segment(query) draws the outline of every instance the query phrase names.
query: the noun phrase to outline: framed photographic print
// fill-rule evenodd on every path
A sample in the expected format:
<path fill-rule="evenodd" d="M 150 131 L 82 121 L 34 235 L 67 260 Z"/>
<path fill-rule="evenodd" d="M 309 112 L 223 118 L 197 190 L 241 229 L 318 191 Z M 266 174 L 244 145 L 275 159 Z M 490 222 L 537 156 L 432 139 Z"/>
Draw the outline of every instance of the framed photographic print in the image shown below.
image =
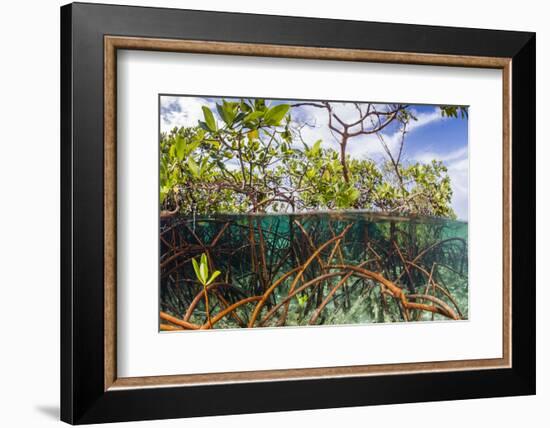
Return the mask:
<path fill-rule="evenodd" d="M 535 35 L 531 33 L 75 3 L 61 8 L 62 191 L 61 420 L 74 424 L 535 394 Z"/>

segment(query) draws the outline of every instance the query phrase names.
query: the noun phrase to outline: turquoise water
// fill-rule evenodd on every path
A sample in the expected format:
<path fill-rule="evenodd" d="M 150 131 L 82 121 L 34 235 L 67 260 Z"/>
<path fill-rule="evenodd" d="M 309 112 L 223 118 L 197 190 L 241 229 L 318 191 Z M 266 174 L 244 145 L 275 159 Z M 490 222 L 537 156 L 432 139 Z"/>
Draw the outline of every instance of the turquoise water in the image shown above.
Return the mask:
<path fill-rule="evenodd" d="M 210 272 L 217 270 L 221 273 L 209 293 L 209 313 L 215 317 L 229 307 L 247 299 L 252 301 L 240 305 L 215 322 L 212 328 L 270 327 L 468 319 L 468 226 L 466 222 L 438 218 L 400 217 L 354 211 L 304 214 L 224 215 L 188 217 L 174 217 L 161 223 L 161 241 L 160 310 L 176 317 L 200 326 L 207 322 L 206 306 L 203 298 L 190 310 L 193 302 L 203 289 L 192 267 L 191 260 L 207 253 Z M 401 289 L 409 302 L 438 307 L 430 310 L 405 307 L 397 295 Z M 263 296 L 261 308 L 256 307 Z M 385 286 L 381 281 L 392 283 Z"/>

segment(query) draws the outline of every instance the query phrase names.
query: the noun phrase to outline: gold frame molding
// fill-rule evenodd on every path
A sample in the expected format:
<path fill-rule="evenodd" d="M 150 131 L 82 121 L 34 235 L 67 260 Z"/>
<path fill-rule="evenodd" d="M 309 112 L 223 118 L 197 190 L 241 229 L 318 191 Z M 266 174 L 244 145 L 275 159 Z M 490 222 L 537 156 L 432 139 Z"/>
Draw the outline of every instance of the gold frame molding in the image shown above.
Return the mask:
<path fill-rule="evenodd" d="M 290 380 L 314 378 L 356 377 L 360 376 L 505 368 L 511 368 L 511 273 L 511 185 L 512 181 L 511 150 L 511 58 L 506 58 L 389 52 L 362 50 L 219 42 L 109 36 L 104 36 L 104 43 L 104 361 L 104 390 L 118 389 L 228 383 Z M 121 378 L 117 377 L 116 358 L 116 200 L 117 178 L 116 163 L 116 123 L 117 49 L 271 57 L 427 65 L 501 69 L 503 85 L 503 294 L 503 347 L 502 358 L 396 364 L 367 365 L 335 367 L 196 374 Z"/>

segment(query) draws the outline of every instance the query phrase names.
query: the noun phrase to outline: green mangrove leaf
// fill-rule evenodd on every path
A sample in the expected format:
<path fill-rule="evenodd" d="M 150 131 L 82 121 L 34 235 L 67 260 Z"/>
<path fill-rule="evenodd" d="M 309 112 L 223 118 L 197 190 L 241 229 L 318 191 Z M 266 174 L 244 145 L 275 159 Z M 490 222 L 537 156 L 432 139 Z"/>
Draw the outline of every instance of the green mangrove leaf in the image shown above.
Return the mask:
<path fill-rule="evenodd" d="M 165 158 L 162 158 L 160 164 L 160 171 L 161 179 L 165 179 L 168 174 L 168 167 L 167 162 Z"/>
<path fill-rule="evenodd" d="M 176 154 L 178 158 L 180 161 L 184 159 L 186 155 L 186 143 L 184 139 L 180 136 L 178 135 L 176 138 L 175 144 L 175 148 Z"/>
<path fill-rule="evenodd" d="M 300 307 L 301 308 L 305 307 L 306 304 L 308 300 L 308 296 L 306 295 L 302 295 L 304 296 L 299 296 L 297 297 L 298 303 Z"/>
<path fill-rule="evenodd" d="M 248 139 L 251 141 L 257 139 L 259 137 L 259 133 L 257 129 L 253 130 L 251 130 L 251 131 L 247 133 Z"/>
<path fill-rule="evenodd" d="M 200 139 L 196 139 L 190 143 L 187 144 L 187 153 L 190 154 L 194 152 L 200 145 L 202 141 Z"/>
<path fill-rule="evenodd" d="M 208 172 L 209 168 L 210 167 L 208 163 L 209 157 L 207 156 L 205 156 L 202 160 L 200 164 L 200 168 L 199 173 L 201 176 L 207 172 Z"/>
<path fill-rule="evenodd" d="M 216 270 L 212 275 L 208 281 L 206 285 L 210 285 L 221 273 L 220 271 Z"/>
<path fill-rule="evenodd" d="M 265 110 L 266 108 L 266 104 L 264 99 L 259 99 L 259 98 L 254 100 L 254 106 L 256 110 Z"/>
<path fill-rule="evenodd" d="M 349 199 L 351 203 L 355 203 L 359 198 L 360 196 L 360 192 L 359 190 L 355 188 L 351 188 L 348 193 L 349 195 Z"/>
<path fill-rule="evenodd" d="M 210 131 L 215 131 L 217 130 L 216 123 L 214 116 L 212 112 L 208 107 L 204 106 L 202 106 L 203 114 L 204 114 L 205 122 L 207 126 Z"/>
<path fill-rule="evenodd" d="M 204 252 L 201 256 L 200 264 L 200 268 L 201 278 L 204 285 L 207 282 L 208 278 L 208 264 L 207 257 L 205 253 Z"/>
<path fill-rule="evenodd" d="M 216 108 L 218 112 L 218 113 L 222 119 L 228 126 L 232 125 L 235 118 L 235 113 L 231 104 L 223 100 L 223 104 L 222 105 L 218 104 L 216 104 Z"/>
<path fill-rule="evenodd" d="M 264 117 L 265 121 L 268 125 L 278 125 L 290 109 L 290 105 L 286 104 L 280 104 L 271 108 L 266 112 Z"/>
<path fill-rule="evenodd" d="M 251 111 L 251 107 L 244 101 L 241 101 L 239 105 L 241 111 L 247 113 Z"/>
<path fill-rule="evenodd" d="M 199 167 L 193 159 L 194 158 L 190 157 L 187 160 L 187 164 L 189 168 L 189 169 L 194 177 L 199 177 L 200 173 Z"/>
<path fill-rule="evenodd" d="M 167 196 L 168 196 L 169 190 L 170 189 L 165 186 L 162 186 L 160 190 L 160 200 L 161 204 L 165 201 Z"/>
<path fill-rule="evenodd" d="M 317 140 L 314 144 L 311 150 L 312 155 L 317 156 L 320 152 L 322 140 Z"/>
<path fill-rule="evenodd" d="M 252 122 L 264 116 L 264 112 L 262 111 L 255 111 L 248 114 L 243 118 L 243 122 Z"/>
<path fill-rule="evenodd" d="M 195 258 L 192 258 L 192 262 L 195 273 L 200 282 L 202 282 L 201 277 L 200 268 L 198 263 Z"/>
<path fill-rule="evenodd" d="M 176 145 L 174 144 L 175 145 L 171 145 L 169 149 L 169 157 L 172 158 L 176 157 Z"/>
<path fill-rule="evenodd" d="M 206 131 L 210 131 L 210 129 L 207 124 L 203 121 L 200 121 L 199 119 L 198 123 L 199 127 L 203 130 Z"/>

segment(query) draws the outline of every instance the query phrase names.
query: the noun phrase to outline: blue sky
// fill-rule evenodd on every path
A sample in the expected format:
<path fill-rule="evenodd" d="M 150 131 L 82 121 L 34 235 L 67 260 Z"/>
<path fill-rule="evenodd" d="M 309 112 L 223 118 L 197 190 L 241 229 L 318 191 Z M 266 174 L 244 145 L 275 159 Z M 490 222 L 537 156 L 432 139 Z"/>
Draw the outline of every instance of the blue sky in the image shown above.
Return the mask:
<path fill-rule="evenodd" d="M 464 118 L 450 118 L 442 117 L 438 106 L 410 105 L 418 120 L 410 123 L 405 139 L 402 162 L 429 162 L 433 159 L 441 160 L 447 167 L 453 189 L 452 206 L 460 220 L 468 220 L 468 120 Z M 205 98 L 189 96 L 160 96 L 160 124 L 161 132 L 166 132 L 175 127 L 188 126 L 195 126 L 198 120 L 203 120 L 202 105 L 208 105 L 216 116 L 215 104 L 222 98 Z M 310 125 L 302 129 L 302 136 L 306 142 L 321 139 L 324 145 L 337 149 L 339 144 L 328 128 L 327 110 L 311 107 L 294 107 L 291 111 L 293 118 L 301 122 L 305 121 Z M 359 158 L 383 159 L 385 155 L 379 138 L 375 135 L 363 135 L 350 140 L 348 144 L 348 151 L 351 156 Z M 350 103 L 332 103 L 340 117 L 345 121 L 353 122 L 358 114 L 356 107 Z M 389 126 L 382 131 L 381 136 L 393 152 L 398 147 L 401 137 L 396 126 Z M 295 103 L 295 101 L 273 100 L 269 101 L 272 105 L 283 102 Z"/>

